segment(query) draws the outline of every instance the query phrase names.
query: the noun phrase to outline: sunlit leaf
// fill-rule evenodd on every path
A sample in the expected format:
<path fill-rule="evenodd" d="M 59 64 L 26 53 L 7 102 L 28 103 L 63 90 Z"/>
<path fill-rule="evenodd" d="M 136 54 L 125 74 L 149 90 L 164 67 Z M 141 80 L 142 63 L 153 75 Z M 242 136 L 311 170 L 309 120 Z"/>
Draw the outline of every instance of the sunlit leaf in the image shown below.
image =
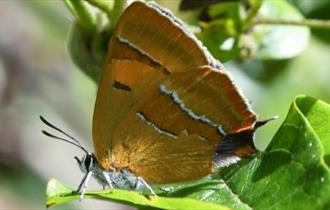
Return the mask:
<path fill-rule="evenodd" d="M 197 34 L 198 38 L 204 43 L 213 56 L 220 60 L 220 61 L 225 62 L 236 57 L 238 53 L 238 43 L 237 39 L 241 26 L 241 18 L 240 14 L 241 6 L 238 2 L 225 2 L 227 3 L 213 5 L 208 8 L 208 14 L 212 21 L 202 24 L 202 31 Z"/>
<path fill-rule="evenodd" d="M 253 28 L 252 36 L 257 46 L 256 54 L 255 56 L 261 59 L 284 59 L 291 58 L 299 54 L 304 50 L 308 43 L 310 31 L 308 27 L 303 26 L 281 25 L 258 25 Z M 303 19 L 303 17 L 298 10 L 285 1 L 264 1 L 259 11 L 259 16 L 265 19 L 295 20 L 299 20 Z"/>

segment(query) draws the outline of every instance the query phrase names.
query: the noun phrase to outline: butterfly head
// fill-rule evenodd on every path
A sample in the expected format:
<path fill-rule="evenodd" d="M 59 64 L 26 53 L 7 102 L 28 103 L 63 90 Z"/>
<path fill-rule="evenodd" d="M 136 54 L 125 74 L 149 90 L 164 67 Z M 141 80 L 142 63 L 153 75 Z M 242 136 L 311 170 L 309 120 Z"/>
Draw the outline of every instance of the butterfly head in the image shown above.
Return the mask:
<path fill-rule="evenodd" d="M 83 173 L 85 173 L 89 171 L 92 171 L 94 166 L 95 166 L 97 162 L 96 158 L 93 153 L 86 153 L 81 159 L 76 156 L 74 157 L 77 162 L 80 169 Z"/>

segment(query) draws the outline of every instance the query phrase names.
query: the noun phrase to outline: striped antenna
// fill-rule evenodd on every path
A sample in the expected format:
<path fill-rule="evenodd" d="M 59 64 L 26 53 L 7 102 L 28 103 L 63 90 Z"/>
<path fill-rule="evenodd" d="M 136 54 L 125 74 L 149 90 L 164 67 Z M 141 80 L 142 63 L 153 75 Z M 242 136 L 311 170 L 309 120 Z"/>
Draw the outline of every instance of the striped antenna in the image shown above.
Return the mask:
<path fill-rule="evenodd" d="M 64 141 L 77 147 L 84 151 L 86 154 L 90 154 L 89 153 L 83 145 L 76 139 L 62 130 L 55 126 L 44 118 L 45 117 L 40 116 L 40 120 L 45 124 L 55 130 L 59 132 L 69 138 L 69 139 L 62 138 L 58 136 L 52 134 L 44 130 L 42 130 L 42 133 L 47 136 L 49 137 L 63 141 Z"/>

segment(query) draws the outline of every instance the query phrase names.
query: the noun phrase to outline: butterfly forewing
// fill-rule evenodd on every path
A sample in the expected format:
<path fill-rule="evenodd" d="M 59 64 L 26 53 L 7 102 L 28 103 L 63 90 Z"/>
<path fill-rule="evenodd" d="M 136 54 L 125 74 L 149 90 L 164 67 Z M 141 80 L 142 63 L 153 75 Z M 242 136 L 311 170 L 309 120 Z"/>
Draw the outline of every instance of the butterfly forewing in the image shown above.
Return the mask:
<path fill-rule="evenodd" d="M 256 119 L 255 115 L 237 90 L 227 74 L 222 70 L 222 66 L 210 55 L 193 35 L 182 27 L 182 23 L 170 14 L 167 10 L 163 10 L 154 4 L 146 4 L 139 2 L 133 2 L 124 12 L 120 18 L 111 40 L 105 66 L 101 78 L 95 106 L 93 121 L 93 139 L 96 157 L 102 168 L 107 169 L 127 169 L 151 183 L 169 183 L 196 179 L 206 175 L 212 171 L 213 161 L 220 143 L 226 135 L 252 129 Z"/>
<path fill-rule="evenodd" d="M 153 4 L 145 4 L 141 2 L 134 2 L 126 9 L 120 18 L 110 42 L 106 62 L 102 74 L 94 110 L 93 125 L 93 139 L 96 157 L 105 169 L 109 169 L 110 157 L 110 148 L 112 144 L 114 129 L 135 102 L 139 96 L 143 94 L 144 90 L 156 82 L 175 72 L 181 72 L 189 69 L 208 64 L 217 65 L 217 63 L 201 45 L 184 29 L 178 25 L 179 21 L 171 18 L 169 13 L 163 11 Z M 144 86 L 138 87 L 136 81 Z"/>
<path fill-rule="evenodd" d="M 163 77 L 164 72 L 155 70 L 154 68 L 144 63 L 132 60 L 117 60 L 113 59 L 111 63 L 106 66 L 112 71 L 105 69 L 101 80 L 97 98 L 95 106 L 93 124 L 93 133 L 95 153 L 97 158 L 102 162 L 106 158 L 108 161 L 109 150 L 111 147 L 114 130 L 123 117 L 136 101 L 143 90 L 148 88 L 153 83 L 159 82 Z"/>
<path fill-rule="evenodd" d="M 202 46 L 199 42 L 189 31 L 184 29 L 181 21 L 172 16 L 168 11 L 161 9 L 156 5 L 151 3 L 147 5 L 141 2 L 135 2 L 130 6 L 128 7 L 122 15 L 112 38 L 110 45 L 110 54 L 111 58 L 120 58 L 137 59 L 144 62 L 165 68 L 166 71 L 173 72 L 183 71 L 207 64 L 217 65 L 217 63 Z"/>

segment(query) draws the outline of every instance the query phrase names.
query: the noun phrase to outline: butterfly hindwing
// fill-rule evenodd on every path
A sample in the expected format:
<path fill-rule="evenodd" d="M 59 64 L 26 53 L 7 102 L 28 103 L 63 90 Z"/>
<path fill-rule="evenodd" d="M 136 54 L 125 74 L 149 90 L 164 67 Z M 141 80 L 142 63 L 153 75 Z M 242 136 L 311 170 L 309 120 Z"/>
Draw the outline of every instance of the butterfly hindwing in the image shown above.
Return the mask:
<path fill-rule="evenodd" d="M 151 183 L 168 183 L 195 179 L 209 174 L 212 170 L 213 161 L 218 144 L 225 137 L 224 133 L 239 132 L 239 128 L 252 129 L 255 121 L 255 114 L 250 111 L 243 98 L 238 97 L 234 100 L 231 99 L 239 94 L 234 86 L 228 87 L 231 82 L 227 74 L 221 71 L 216 71 L 208 66 L 202 68 L 172 75 L 158 84 L 156 84 L 140 97 L 138 101 L 126 115 L 116 128 L 111 149 L 112 159 L 116 168 L 128 168 L 135 174 L 143 177 Z M 217 109 L 222 111 L 212 114 Z M 225 93 L 220 90 L 225 89 Z"/>

